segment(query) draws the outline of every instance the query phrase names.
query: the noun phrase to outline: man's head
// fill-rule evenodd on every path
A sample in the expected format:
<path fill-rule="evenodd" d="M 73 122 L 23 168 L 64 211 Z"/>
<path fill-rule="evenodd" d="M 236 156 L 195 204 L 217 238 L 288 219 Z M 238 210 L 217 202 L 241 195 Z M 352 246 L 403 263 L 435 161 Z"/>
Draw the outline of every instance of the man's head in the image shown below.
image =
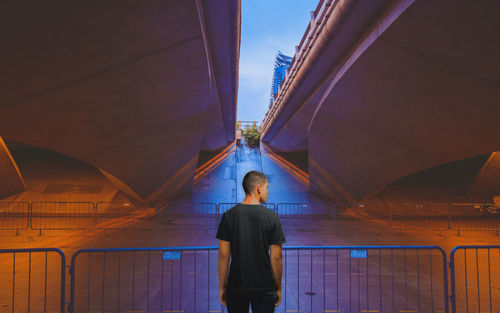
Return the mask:
<path fill-rule="evenodd" d="M 249 171 L 245 176 L 243 180 L 242 185 L 246 195 L 251 195 L 259 199 L 260 202 L 263 203 L 267 201 L 268 191 L 268 182 L 266 177 L 263 173 L 256 171 Z"/>

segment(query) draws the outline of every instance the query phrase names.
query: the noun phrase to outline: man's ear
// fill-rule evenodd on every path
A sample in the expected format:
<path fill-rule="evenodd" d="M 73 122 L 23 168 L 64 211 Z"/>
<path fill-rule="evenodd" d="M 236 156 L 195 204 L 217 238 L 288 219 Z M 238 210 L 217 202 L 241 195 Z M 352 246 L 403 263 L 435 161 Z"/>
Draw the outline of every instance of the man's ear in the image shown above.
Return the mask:
<path fill-rule="evenodd" d="M 256 186 L 256 190 L 258 194 L 262 193 L 262 188 L 263 188 L 261 184 L 259 184 Z"/>

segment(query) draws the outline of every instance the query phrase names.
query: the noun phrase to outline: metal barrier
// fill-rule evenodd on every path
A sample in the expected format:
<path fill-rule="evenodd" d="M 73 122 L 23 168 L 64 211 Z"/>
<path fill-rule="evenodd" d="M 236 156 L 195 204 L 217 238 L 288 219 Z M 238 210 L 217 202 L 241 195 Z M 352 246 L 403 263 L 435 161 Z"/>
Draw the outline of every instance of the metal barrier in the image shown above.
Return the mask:
<path fill-rule="evenodd" d="M 19 234 L 19 229 L 27 229 L 29 224 L 29 202 L 0 202 L 0 230 L 16 230 L 16 234 Z"/>
<path fill-rule="evenodd" d="M 385 229 L 408 230 L 455 230 L 459 232 L 467 230 L 490 231 L 500 231 L 500 214 L 487 209 L 495 206 L 493 204 L 431 203 L 414 203 L 402 202 L 400 203 L 336 203 L 334 207 L 334 228 L 363 229 Z"/>
<path fill-rule="evenodd" d="M 451 296 L 452 308 L 452 313 L 461 312 L 499 312 L 500 308 L 500 245 L 494 246 L 458 246 L 453 249 L 450 256 L 451 284 L 452 292 Z"/>
<path fill-rule="evenodd" d="M 166 205 L 158 210 L 155 216 L 156 225 L 161 229 L 179 229 L 183 230 L 188 229 L 201 229 L 212 230 L 216 228 L 217 224 L 217 204 L 213 203 L 193 202 L 168 202 Z"/>
<path fill-rule="evenodd" d="M 450 217 L 451 229 L 459 231 L 496 231 L 500 230 L 500 214 L 496 213 L 491 213 L 485 208 L 494 207 L 494 204 L 486 204 L 472 203 L 468 204 L 460 203 L 452 203 L 450 206 Z"/>
<path fill-rule="evenodd" d="M 217 227 L 221 215 L 239 203 L 209 203 L 169 202 L 159 209 L 143 208 L 128 202 L 47 202 L 23 202 L 0 202 L 0 230 L 15 230 L 18 235 L 20 229 L 48 230 L 105 229 L 115 230 L 160 228 L 165 229 L 213 229 Z M 337 203 L 333 205 L 329 203 L 281 203 L 277 204 L 269 203 L 262 204 L 280 216 L 284 229 L 330 229 L 332 224 L 334 229 L 371 229 L 422 230 L 446 230 L 467 231 L 500 231 L 500 214 L 495 204 L 473 203 L 402 203 Z"/>
<path fill-rule="evenodd" d="M 282 302 L 275 312 L 449 312 L 446 260 L 445 252 L 437 246 L 373 246 L 327 247 L 283 247 L 283 269 Z M 217 247 L 187 247 L 180 248 L 82 249 L 73 254 L 71 265 L 71 281 L 70 312 L 86 312 L 95 311 L 224 312 L 218 299 Z M 60 249 L 1 249 L 0 254 L 0 303 L 7 312 L 65 312 L 65 256 Z M 450 258 L 452 312 L 498 312 L 500 308 L 500 245 L 488 246 L 458 246 L 453 249 Z"/>
<path fill-rule="evenodd" d="M 32 202 L 31 206 L 30 225 L 31 229 L 40 231 L 40 233 L 44 230 L 66 230 L 87 229 L 91 229 L 95 226 L 94 207 L 94 203 L 90 202 Z"/>
<path fill-rule="evenodd" d="M 283 262 L 282 304 L 276 308 L 277 312 L 448 312 L 448 294 L 446 264 L 446 255 L 440 247 L 374 247 L 284 247 Z M 72 259 L 71 302 L 70 312 L 108 311 L 113 312 L 138 311 L 151 312 L 225 312 L 218 299 L 217 247 L 192 248 L 83 249 L 76 252 Z"/>
<path fill-rule="evenodd" d="M 277 206 L 276 211 L 280 219 L 283 228 L 288 230 L 295 229 L 310 229 L 314 230 L 323 229 L 331 229 L 333 226 L 335 214 L 333 204 L 324 202 L 326 203 L 279 203 Z"/>
<path fill-rule="evenodd" d="M 70 312 L 89 312 L 93 311 L 112 312 L 217 312 L 223 311 L 218 298 L 218 276 L 217 272 L 218 252 L 216 247 L 195 248 L 145 248 L 123 249 L 87 249 L 77 251 L 72 258 L 72 274 L 70 304 Z"/>
<path fill-rule="evenodd" d="M 335 208 L 334 219 L 334 228 L 339 229 L 386 229 L 390 227 L 390 207 L 384 203 L 335 203 L 334 210 Z"/>
<path fill-rule="evenodd" d="M 299 312 L 448 312 L 448 294 L 446 264 L 446 255 L 440 247 L 375 247 L 288 247 L 284 249 L 283 296 L 281 312 L 293 311 Z"/>
<path fill-rule="evenodd" d="M 144 229 L 152 229 L 153 227 L 155 212 L 153 208 L 141 208 L 130 202 L 99 202 L 96 204 L 95 217 L 96 222 L 95 229 L 106 230 Z"/>
<path fill-rule="evenodd" d="M 0 284 L 1 288 L 0 295 L 0 304 L 2 304 L 2 310 L 6 312 L 58 312 L 63 313 L 65 304 L 65 257 L 62 251 L 58 249 L 0 249 L 0 278 Z"/>
<path fill-rule="evenodd" d="M 402 230 L 406 229 L 417 230 L 446 230 L 450 229 L 450 208 L 449 204 L 443 203 L 406 203 L 403 202 L 399 203 L 390 203 L 390 220 L 392 229 L 398 229 Z"/>

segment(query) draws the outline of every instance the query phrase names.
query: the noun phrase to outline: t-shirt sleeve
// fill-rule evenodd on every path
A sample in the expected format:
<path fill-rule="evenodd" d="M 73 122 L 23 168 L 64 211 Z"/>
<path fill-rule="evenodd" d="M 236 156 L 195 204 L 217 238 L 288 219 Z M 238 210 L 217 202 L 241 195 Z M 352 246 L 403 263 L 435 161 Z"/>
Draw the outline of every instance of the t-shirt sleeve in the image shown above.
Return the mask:
<path fill-rule="evenodd" d="M 217 231 L 216 238 L 222 240 L 226 241 L 230 241 L 229 233 L 228 229 L 227 220 L 226 214 L 223 214 Z"/>
<path fill-rule="evenodd" d="M 281 223 L 278 217 L 276 217 L 274 221 L 272 229 L 271 228 L 270 244 L 281 244 L 285 242 L 286 241 L 285 238 L 282 228 Z"/>

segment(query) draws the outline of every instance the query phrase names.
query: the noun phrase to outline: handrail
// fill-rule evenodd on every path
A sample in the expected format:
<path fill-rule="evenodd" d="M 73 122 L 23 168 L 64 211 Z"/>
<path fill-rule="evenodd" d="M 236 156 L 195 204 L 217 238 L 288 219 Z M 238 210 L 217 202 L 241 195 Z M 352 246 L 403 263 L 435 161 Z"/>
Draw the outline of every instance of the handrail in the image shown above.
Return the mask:
<path fill-rule="evenodd" d="M 295 54 L 286 72 L 286 74 L 282 82 L 278 88 L 278 92 L 274 96 L 271 107 L 266 114 L 261 127 L 261 135 L 266 133 L 271 121 L 282 106 L 282 102 L 284 95 L 288 90 L 293 79 L 296 73 L 304 62 L 305 59 L 312 49 L 311 48 L 315 41 L 325 24 L 323 22 L 325 17 L 330 16 L 326 12 L 330 13 L 336 5 L 332 5 L 334 1 L 332 0 L 321 0 L 318 4 L 315 11 L 311 13 L 311 22 L 309 23 L 299 44 L 296 48 Z M 337 4 L 338 1 L 334 3 Z"/>

